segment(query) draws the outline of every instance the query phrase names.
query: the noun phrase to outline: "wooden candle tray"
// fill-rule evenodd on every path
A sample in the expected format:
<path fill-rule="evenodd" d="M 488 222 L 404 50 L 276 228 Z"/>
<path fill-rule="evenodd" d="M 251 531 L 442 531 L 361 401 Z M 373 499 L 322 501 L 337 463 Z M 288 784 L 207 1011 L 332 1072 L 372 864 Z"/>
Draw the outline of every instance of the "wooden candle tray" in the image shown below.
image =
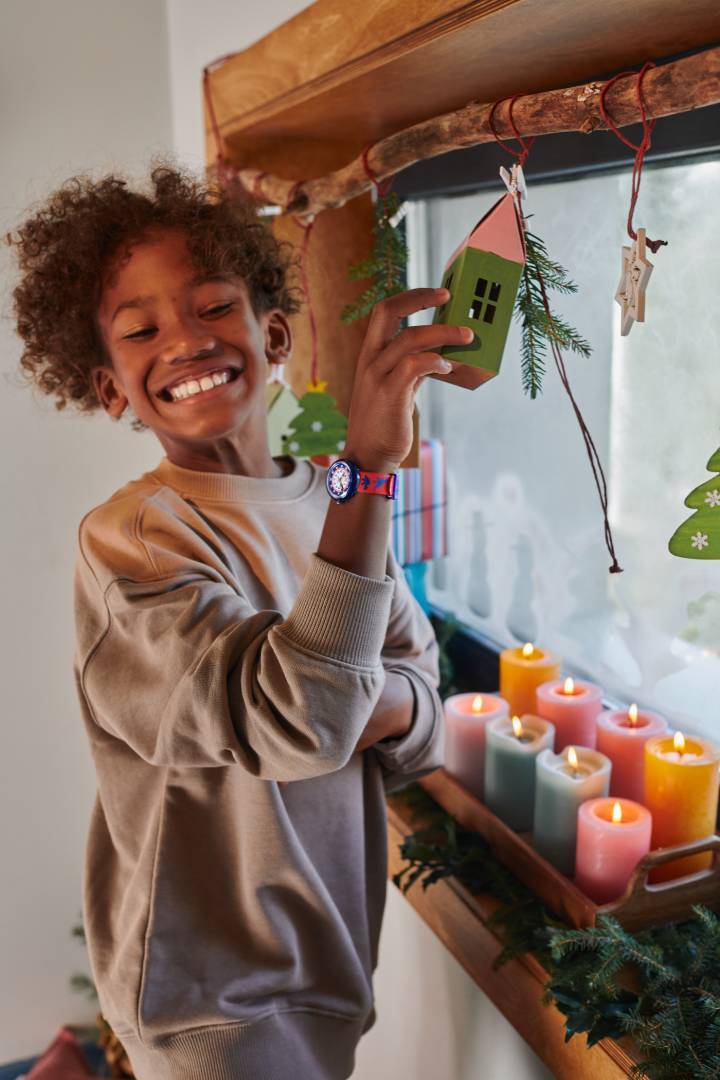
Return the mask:
<path fill-rule="evenodd" d="M 638 864 L 623 895 L 614 902 L 602 905 L 596 904 L 577 887 L 574 882 L 559 871 L 530 846 L 531 833 L 517 834 L 442 768 L 419 780 L 420 784 L 437 803 L 464 827 L 482 835 L 490 845 L 498 859 L 549 908 L 576 928 L 593 927 L 599 914 L 613 915 L 627 931 L 640 929 L 690 917 L 692 905 L 698 903 L 720 911 L 720 836 L 716 835 L 682 845 L 652 851 Z M 679 857 L 706 851 L 713 852 L 712 867 L 681 878 L 656 884 L 648 884 L 648 875 L 653 867 Z"/>

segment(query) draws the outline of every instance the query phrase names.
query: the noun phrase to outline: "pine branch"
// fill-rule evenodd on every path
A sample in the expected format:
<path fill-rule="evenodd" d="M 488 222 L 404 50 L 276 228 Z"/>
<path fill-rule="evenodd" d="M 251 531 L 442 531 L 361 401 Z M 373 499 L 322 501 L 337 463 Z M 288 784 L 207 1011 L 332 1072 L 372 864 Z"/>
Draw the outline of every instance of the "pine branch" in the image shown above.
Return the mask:
<path fill-rule="evenodd" d="M 577 286 L 568 276 L 564 268 L 549 258 L 544 242 L 531 231 L 525 230 L 526 260 L 515 306 L 515 313 L 522 325 L 521 364 L 521 375 L 524 392 L 534 400 L 542 390 L 542 381 L 545 370 L 545 355 L 549 343 L 553 338 L 561 349 L 569 349 L 588 358 L 591 353 L 591 346 L 570 324 L 551 309 L 548 316 L 543 295 L 543 283 L 546 293 L 554 290 L 567 294 L 577 292 Z"/>
<path fill-rule="evenodd" d="M 374 250 L 370 256 L 348 267 L 348 276 L 351 280 L 372 279 L 372 283 L 354 303 L 346 305 L 341 313 L 341 321 L 348 323 L 367 315 L 378 302 L 402 291 L 405 287 L 408 251 L 403 229 L 392 225 L 392 220 L 398 209 L 398 196 L 393 192 L 388 195 L 378 197 L 375 204 L 375 220 L 373 228 Z"/>

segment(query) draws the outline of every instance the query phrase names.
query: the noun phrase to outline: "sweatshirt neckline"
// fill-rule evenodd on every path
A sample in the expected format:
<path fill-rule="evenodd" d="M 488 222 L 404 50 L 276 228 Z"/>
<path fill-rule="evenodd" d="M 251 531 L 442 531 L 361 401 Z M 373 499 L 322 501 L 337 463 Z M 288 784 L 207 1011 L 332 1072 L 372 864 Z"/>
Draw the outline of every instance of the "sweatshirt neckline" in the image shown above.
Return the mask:
<path fill-rule="evenodd" d="M 316 467 L 308 460 L 284 454 L 282 460 L 293 462 L 293 469 L 282 477 L 266 478 L 188 469 L 177 465 L 164 456 L 156 467 L 149 472 L 150 476 L 184 494 L 192 495 L 220 501 L 248 501 L 265 502 L 286 501 L 302 497 L 311 489 L 316 473 Z"/>

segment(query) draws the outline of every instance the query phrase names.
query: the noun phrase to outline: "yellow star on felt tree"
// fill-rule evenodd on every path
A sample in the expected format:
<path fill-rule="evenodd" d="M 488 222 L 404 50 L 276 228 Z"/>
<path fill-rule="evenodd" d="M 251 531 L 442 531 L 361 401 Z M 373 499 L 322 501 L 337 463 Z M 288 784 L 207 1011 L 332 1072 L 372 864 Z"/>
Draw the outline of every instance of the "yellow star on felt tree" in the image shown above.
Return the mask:
<path fill-rule="evenodd" d="M 645 322 L 645 291 L 654 266 L 646 257 L 646 230 L 638 227 L 636 240 L 631 246 L 622 246 L 621 267 L 621 277 L 614 299 L 620 304 L 622 313 L 621 336 L 627 336 L 634 322 Z"/>

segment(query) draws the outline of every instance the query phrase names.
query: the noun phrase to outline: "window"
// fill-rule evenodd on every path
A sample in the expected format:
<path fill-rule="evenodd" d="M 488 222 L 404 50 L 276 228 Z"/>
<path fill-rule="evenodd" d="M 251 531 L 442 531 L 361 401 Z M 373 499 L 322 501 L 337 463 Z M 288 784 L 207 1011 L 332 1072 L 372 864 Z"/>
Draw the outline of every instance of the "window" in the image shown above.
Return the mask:
<path fill-rule="evenodd" d="M 669 536 L 693 513 L 683 503 L 690 491 L 711 477 L 704 466 L 720 445 L 720 216 L 717 212 L 720 160 L 646 167 L 634 223 L 669 242 L 650 258 L 655 267 L 647 290 L 646 321 L 620 337 L 620 309 L 614 298 L 620 275 L 632 169 L 535 185 L 529 168 L 527 212 L 533 215 L 532 226 L 579 286 L 577 295 L 550 294 L 552 303 L 594 347 L 590 360 L 566 353 L 569 377 L 604 464 L 610 492 L 610 516 L 623 575 L 609 575 L 600 507 L 579 429 L 548 352 L 543 394 L 533 402 L 522 393 L 519 357 L 520 329 L 513 319 L 499 375 L 473 392 L 431 379 L 423 385 L 418 401 L 423 429 L 447 444 L 449 557 L 431 563 L 426 585 L 429 600 L 501 647 L 530 639 L 557 651 L 570 671 L 597 681 L 611 698 L 658 709 L 675 725 L 716 737 L 720 734 L 720 561 L 678 558 L 668 553 Z M 504 189 L 499 179 L 494 192 L 414 201 L 407 218 L 411 259 L 409 286 L 440 283 L 446 258 Z M 492 303 L 492 283 L 478 281 L 477 300 Z M 431 321 L 425 312 L 411 321 Z"/>

